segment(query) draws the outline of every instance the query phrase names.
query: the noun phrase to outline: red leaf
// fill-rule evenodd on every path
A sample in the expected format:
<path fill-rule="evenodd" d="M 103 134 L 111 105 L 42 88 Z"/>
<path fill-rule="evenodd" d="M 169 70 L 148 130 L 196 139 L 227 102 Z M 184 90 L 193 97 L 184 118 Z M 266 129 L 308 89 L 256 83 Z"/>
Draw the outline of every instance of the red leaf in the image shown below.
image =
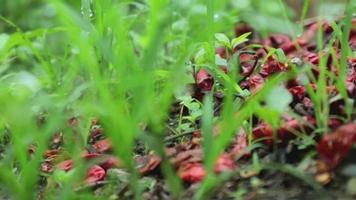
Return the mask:
<path fill-rule="evenodd" d="M 65 160 L 58 164 L 57 165 L 58 168 L 65 171 L 66 172 L 70 171 L 73 167 L 73 160 Z"/>
<path fill-rule="evenodd" d="M 246 76 L 252 73 L 253 69 L 254 69 L 255 65 L 256 56 L 255 55 L 247 54 L 240 54 L 240 63 L 241 69 L 240 73 L 242 76 Z"/>
<path fill-rule="evenodd" d="M 53 168 L 52 164 L 49 163 L 49 162 L 45 162 L 41 164 L 41 171 L 46 173 L 50 173 L 53 172 Z"/>
<path fill-rule="evenodd" d="M 250 92 L 255 93 L 259 91 L 263 86 L 264 82 L 264 78 L 262 76 L 258 75 L 254 75 L 250 77 L 247 80 L 248 88 L 252 91 Z"/>
<path fill-rule="evenodd" d="M 139 157 L 141 158 L 136 161 L 140 162 L 141 168 L 140 166 L 139 172 L 142 174 L 146 174 L 156 169 L 160 164 L 162 159 L 159 156 L 155 155 L 148 155 L 146 156 Z"/>
<path fill-rule="evenodd" d="M 202 160 L 203 155 L 202 150 L 201 148 L 195 148 L 197 149 L 186 150 L 181 152 L 177 152 L 179 153 L 169 161 L 174 165 L 177 166 L 185 165 L 186 163 L 190 163 L 201 162 Z"/>
<path fill-rule="evenodd" d="M 266 77 L 275 73 L 284 71 L 288 68 L 282 63 L 277 61 L 272 58 L 269 58 L 266 63 L 262 65 L 260 73 L 263 77 Z"/>
<path fill-rule="evenodd" d="M 94 153 L 89 153 L 86 149 L 82 154 L 82 156 L 81 157 L 85 159 L 90 159 L 95 158 L 99 156 L 100 156 L 100 154 Z"/>
<path fill-rule="evenodd" d="M 225 172 L 227 171 L 231 171 L 235 169 L 236 167 L 234 160 L 228 155 L 227 154 L 223 154 L 217 159 L 214 170 L 217 173 Z"/>
<path fill-rule="evenodd" d="M 89 184 L 93 184 L 104 179 L 106 174 L 105 170 L 101 167 L 97 165 L 94 165 L 88 170 L 87 175 L 85 181 L 85 182 Z"/>
<path fill-rule="evenodd" d="M 204 169 L 203 164 L 199 163 L 189 163 L 185 165 L 178 168 L 178 176 L 184 181 L 191 183 L 195 183 L 199 182 L 203 180 L 206 174 Z"/>
<path fill-rule="evenodd" d="M 226 58 L 226 48 L 222 47 L 218 47 L 215 49 L 215 53 L 221 57 L 222 58 Z"/>
<path fill-rule="evenodd" d="M 44 156 L 44 157 L 46 160 L 47 161 L 51 162 L 57 158 L 58 156 L 62 151 L 62 149 L 61 148 L 57 149 L 49 150 L 45 151 Z"/>
<path fill-rule="evenodd" d="M 105 160 L 105 161 L 100 164 L 101 167 L 106 170 L 112 168 L 118 168 L 122 166 L 122 163 L 118 158 L 111 156 L 110 157 Z"/>
<path fill-rule="evenodd" d="M 299 101 L 303 99 L 307 93 L 306 94 L 306 90 L 304 86 L 298 85 L 299 86 L 295 86 L 288 89 L 291 94 L 292 94 L 295 101 L 299 100 Z"/>
<path fill-rule="evenodd" d="M 353 144 L 356 143 L 356 123 L 352 123 L 350 124 L 344 125 L 340 127 L 335 131 L 329 134 L 324 135 L 324 136 L 319 143 L 317 149 L 320 158 L 326 162 L 333 168 L 337 166 L 342 160 L 343 159 L 348 156 L 348 154 Z"/>
<path fill-rule="evenodd" d="M 253 129 L 252 133 L 254 137 L 254 139 L 258 139 L 263 138 L 265 139 L 265 143 L 270 146 L 273 144 L 273 132 L 272 128 L 269 124 L 265 123 L 262 123 Z"/>
<path fill-rule="evenodd" d="M 296 50 L 296 46 L 293 43 L 291 39 L 288 35 L 284 34 L 274 34 L 264 41 L 264 45 L 269 46 L 275 48 L 281 48 L 284 52 L 286 55 L 292 53 Z"/>
<path fill-rule="evenodd" d="M 232 157 L 236 159 L 241 157 L 243 155 L 247 156 L 251 153 L 247 152 L 246 152 L 248 145 L 248 143 L 247 134 L 243 131 L 239 133 L 236 138 L 232 148 L 229 152 Z"/>
<path fill-rule="evenodd" d="M 97 141 L 93 146 L 97 153 L 104 153 L 110 151 L 112 148 L 112 144 L 110 140 L 108 139 L 102 139 L 104 140 Z"/>
<path fill-rule="evenodd" d="M 196 80 L 198 87 L 199 88 L 204 91 L 210 91 L 212 88 L 214 80 L 212 76 L 208 73 L 208 71 L 204 69 L 200 69 L 197 74 L 196 76 Z"/>

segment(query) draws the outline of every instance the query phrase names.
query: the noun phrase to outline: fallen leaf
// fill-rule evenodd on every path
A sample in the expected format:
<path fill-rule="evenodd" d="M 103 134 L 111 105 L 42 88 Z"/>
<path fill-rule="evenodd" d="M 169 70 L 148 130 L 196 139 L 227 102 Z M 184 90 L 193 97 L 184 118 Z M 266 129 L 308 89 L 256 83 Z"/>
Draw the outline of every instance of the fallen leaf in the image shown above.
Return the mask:
<path fill-rule="evenodd" d="M 63 161 L 60 163 L 56 165 L 56 167 L 66 172 L 70 171 L 73 167 L 73 160 L 66 160 L 64 161 Z"/>
<path fill-rule="evenodd" d="M 239 158 L 243 156 L 249 156 L 250 154 L 250 152 L 247 152 L 248 144 L 248 140 L 247 135 L 243 130 L 239 132 L 235 139 L 235 141 L 232 146 L 231 150 L 229 152 L 230 155 L 235 159 Z"/>
<path fill-rule="evenodd" d="M 88 184 L 93 184 L 104 179 L 106 174 L 105 170 L 101 167 L 97 165 L 95 165 L 88 169 L 87 175 L 85 181 Z"/>
<path fill-rule="evenodd" d="M 159 166 L 161 162 L 161 158 L 159 156 L 155 155 L 148 155 L 146 156 L 141 156 L 140 159 L 138 159 L 136 160 L 140 162 L 141 167 L 139 167 L 139 172 L 142 174 L 146 174 L 154 170 Z"/>
<path fill-rule="evenodd" d="M 213 77 L 212 77 L 206 69 L 200 69 L 196 75 L 196 82 L 199 88 L 204 91 L 210 91 L 212 88 L 214 81 Z"/>
<path fill-rule="evenodd" d="M 233 159 L 228 154 L 224 154 L 220 156 L 219 156 L 217 160 L 215 165 L 214 170 L 216 173 L 220 173 L 230 171 L 235 170 L 237 166 L 236 165 Z"/>
<path fill-rule="evenodd" d="M 204 169 L 203 164 L 199 163 L 189 163 L 185 165 L 178 168 L 178 176 L 184 181 L 191 183 L 195 183 L 199 182 L 203 180 L 206 174 Z"/>
<path fill-rule="evenodd" d="M 325 134 L 319 143 L 317 147 L 317 150 L 320 158 L 326 162 L 333 168 L 337 166 L 342 160 L 343 159 L 348 156 L 348 154 L 352 146 L 356 141 L 356 123 L 352 123 L 350 124 L 344 125 L 340 127 L 333 132 L 328 134 Z"/>
<path fill-rule="evenodd" d="M 97 153 L 104 153 L 110 151 L 112 148 L 112 142 L 108 139 L 102 139 L 104 140 L 100 140 L 96 142 L 93 146 Z"/>

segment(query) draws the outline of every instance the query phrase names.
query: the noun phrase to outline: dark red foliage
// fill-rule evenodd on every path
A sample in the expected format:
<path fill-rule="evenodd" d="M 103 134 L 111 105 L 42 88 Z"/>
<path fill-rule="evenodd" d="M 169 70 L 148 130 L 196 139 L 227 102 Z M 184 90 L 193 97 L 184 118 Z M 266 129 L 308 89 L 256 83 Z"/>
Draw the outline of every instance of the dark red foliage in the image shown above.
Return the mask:
<path fill-rule="evenodd" d="M 263 138 L 266 144 L 270 146 L 273 144 L 273 131 L 272 127 L 268 124 L 263 122 L 264 123 L 261 123 L 256 127 L 252 131 L 254 139 L 259 139 Z"/>
<path fill-rule="evenodd" d="M 276 34 L 272 35 L 263 42 L 264 45 L 270 47 L 277 48 L 281 48 L 284 52 L 287 55 L 294 52 L 296 49 L 296 47 L 293 43 L 291 39 L 288 35 L 284 34 Z"/>
<path fill-rule="evenodd" d="M 261 123 L 256 126 L 253 130 L 253 135 L 255 140 L 258 139 L 264 138 L 264 141 L 266 145 L 270 146 L 274 143 L 274 139 L 280 140 L 279 141 L 284 143 L 294 138 L 300 133 L 305 131 L 307 133 L 311 131 L 313 126 L 315 126 L 316 122 L 314 118 L 309 116 L 305 116 L 301 118 L 303 119 L 297 120 L 296 118 L 288 117 L 283 117 L 281 126 L 276 130 L 276 138 L 273 137 L 273 131 L 272 127 L 268 124 L 264 122 Z M 331 123 L 335 123 L 337 122 L 333 122 Z"/>
<path fill-rule="evenodd" d="M 139 168 L 139 172 L 142 174 L 146 174 L 158 168 L 158 167 L 161 163 L 162 159 L 159 156 L 155 155 L 149 155 L 147 156 L 140 156 L 139 159 L 136 159 L 140 167 Z"/>
<path fill-rule="evenodd" d="M 225 58 L 226 60 L 227 56 L 226 58 L 227 55 L 226 48 L 222 47 L 218 47 L 215 49 L 215 53 L 221 57 L 221 58 Z"/>
<path fill-rule="evenodd" d="M 246 76 L 251 74 L 255 67 L 256 63 L 256 55 L 246 54 L 240 54 L 240 64 L 241 68 L 240 73 L 242 76 Z"/>
<path fill-rule="evenodd" d="M 235 159 L 239 158 L 242 156 L 246 156 L 246 157 L 250 155 L 250 152 L 247 152 L 248 145 L 248 141 L 247 134 L 243 131 L 241 131 L 237 136 L 234 143 L 233 144 L 231 149 L 229 152 L 230 155 Z"/>
<path fill-rule="evenodd" d="M 308 52 L 304 52 L 303 58 L 307 61 L 312 64 L 317 65 L 319 64 L 319 55 L 316 53 Z"/>
<path fill-rule="evenodd" d="M 285 71 L 287 69 L 286 65 L 272 58 L 269 58 L 266 63 L 262 65 L 260 73 L 263 77 L 266 77 L 275 73 Z"/>
<path fill-rule="evenodd" d="M 203 158 L 203 153 L 201 148 L 194 148 L 196 149 L 186 150 L 182 151 L 177 153 L 172 159 L 171 157 L 171 163 L 176 166 L 183 165 L 184 165 L 187 163 L 201 162 Z"/>
<path fill-rule="evenodd" d="M 313 22 L 306 26 L 306 28 L 307 28 L 299 39 L 298 41 L 299 45 L 305 48 L 306 47 L 309 45 L 313 45 L 315 48 L 315 44 L 313 44 L 316 40 L 316 36 L 319 29 L 319 25 L 318 22 Z M 327 37 L 333 30 L 329 22 L 325 21 L 324 21 L 321 26 L 325 35 L 324 37 Z"/>
<path fill-rule="evenodd" d="M 210 91 L 212 88 L 214 81 L 213 77 L 212 77 L 206 69 L 200 69 L 196 75 L 196 81 L 198 88 L 199 88 L 204 91 Z"/>
<path fill-rule="evenodd" d="M 343 121 L 339 119 L 335 118 L 329 118 L 328 123 L 328 127 L 331 129 L 335 129 L 339 127 L 343 124 Z"/>
<path fill-rule="evenodd" d="M 93 146 L 93 147 L 96 151 L 98 153 L 104 153 L 110 151 L 112 148 L 112 144 L 110 140 L 108 139 L 102 139 L 104 140 L 100 140 L 96 142 Z"/>
<path fill-rule="evenodd" d="M 304 98 L 307 93 L 306 94 L 306 90 L 304 86 L 299 85 L 297 86 L 291 87 L 288 89 L 289 91 L 292 95 L 294 99 L 294 101 L 300 101 Z"/>
<path fill-rule="evenodd" d="M 50 162 L 56 159 L 61 152 L 63 150 L 60 148 L 58 149 L 49 150 L 45 151 L 44 156 L 45 160 Z"/>
<path fill-rule="evenodd" d="M 331 168 L 333 168 L 337 166 L 345 157 L 347 157 L 352 145 L 356 143 L 356 123 L 352 123 L 350 124 L 344 125 L 339 128 L 333 132 L 328 134 L 325 134 L 324 136 L 319 143 L 317 149 L 320 158 L 329 164 Z"/>
<path fill-rule="evenodd" d="M 41 164 L 41 171 L 45 173 L 52 173 L 53 171 L 53 165 L 52 164 L 48 162 L 45 162 Z"/>
<path fill-rule="evenodd" d="M 100 163 L 100 165 L 103 169 L 107 170 L 108 169 L 114 168 L 118 168 L 123 166 L 122 162 L 117 158 L 113 156 L 110 156 L 106 157 L 104 161 Z"/>
<path fill-rule="evenodd" d="M 178 176 L 184 181 L 191 183 L 195 183 L 199 182 L 203 180 L 206 174 L 204 168 L 203 164 L 199 163 L 189 163 L 185 165 L 178 168 Z"/>
<path fill-rule="evenodd" d="M 233 170 L 237 167 L 234 161 L 231 157 L 231 156 L 227 154 L 222 154 L 224 155 L 219 156 L 217 160 L 215 165 L 214 170 L 216 173 L 220 173 L 228 171 L 232 171 Z"/>
<path fill-rule="evenodd" d="M 91 153 L 86 150 L 84 151 L 83 152 L 81 157 L 85 159 L 90 159 L 95 158 L 101 155 L 97 153 Z"/>
<path fill-rule="evenodd" d="M 97 165 L 94 165 L 88 170 L 87 175 L 85 181 L 85 183 L 90 184 L 94 184 L 104 179 L 106 174 L 105 170 L 101 167 Z"/>
<path fill-rule="evenodd" d="M 290 118 L 283 120 L 281 127 L 277 130 L 278 138 L 279 139 L 283 142 L 289 141 L 290 140 L 296 137 L 296 134 L 301 133 L 299 132 L 304 131 L 308 132 L 309 129 L 310 131 L 310 127 L 308 126 L 308 122 L 310 125 L 314 125 L 314 121 L 315 121 L 313 118 L 305 116 L 300 120 L 298 120 L 294 118 Z"/>
<path fill-rule="evenodd" d="M 61 163 L 57 164 L 57 167 L 62 170 L 66 172 L 70 171 L 73 167 L 74 163 L 73 164 L 73 160 L 67 160 L 63 161 Z"/>
<path fill-rule="evenodd" d="M 253 75 L 247 78 L 247 79 L 243 84 L 242 82 L 242 86 L 249 89 L 252 93 L 256 93 L 257 91 L 263 87 L 264 82 L 264 78 L 261 76 L 257 74 L 255 75 Z"/>

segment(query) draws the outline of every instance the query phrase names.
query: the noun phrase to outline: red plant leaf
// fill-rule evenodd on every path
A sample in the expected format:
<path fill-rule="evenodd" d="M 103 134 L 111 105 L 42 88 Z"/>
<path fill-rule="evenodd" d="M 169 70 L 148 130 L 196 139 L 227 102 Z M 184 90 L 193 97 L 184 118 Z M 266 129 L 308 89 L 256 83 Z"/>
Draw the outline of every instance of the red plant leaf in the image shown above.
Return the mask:
<path fill-rule="evenodd" d="M 104 140 L 100 140 L 96 142 L 93 146 L 97 153 L 104 153 L 110 151 L 112 148 L 112 142 L 108 139 L 102 139 Z"/>
<path fill-rule="evenodd" d="M 105 170 L 101 167 L 97 165 L 95 165 L 88 169 L 87 175 L 85 181 L 88 184 L 94 184 L 99 181 L 103 180 L 105 178 L 106 174 Z"/>
<path fill-rule="evenodd" d="M 264 45 L 275 48 L 281 48 L 284 52 L 287 55 L 294 52 L 296 49 L 296 45 L 294 44 L 289 36 L 285 34 L 275 34 L 273 35 L 272 35 L 267 39 L 264 41 Z"/>
<path fill-rule="evenodd" d="M 255 93 L 259 91 L 263 86 L 264 82 L 264 78 L 262 76 L 258 75 L 254 75 L 252 76 L 247 79 L 247 83 L 248 87 L 251 91 L 253 93 Z"/>
<path fill-rule="evenodd" d="M 81 156 L 82 158 L 86 159 L 90 159 L 95 158 L 101 155 L 102 154 L 94 153 L 90 153 L 86 150 L 85 149 Z"/>
<path fill-rule="evenodd" d="M 140 162 L 141 167 L 139 168 L 139 172 L 142 174 L 146 174 L 156 169 L 160 164 L 162 160 L 159 156 L 155 155 L 149 155 L 145 156 L 142 156 L 136 161 Z"/>
<path fill-rule="evenodd" d="M 196 82 L 199 88 L 204 91 L 210 91 L 212 88 L 214 81 L 213 77 L 210 75 L 208 71 L 204 69 L 200 69 L 196 75 Z"/>
<path fill-rule="evenodd" d="M 48 162 L 45 162 L 41 164 L 41 171 L 46 173 L 50 173 L 53 172 L 53 165 L 52 164 Z"/>
<path fill-rule="evenodd" d="M 203 157 L 203 153 L 201 148 L 197 148 L 197 149 L 188 150 L 180 152 L 174 157 L 171 159 L 171 163 L 176 166 L 184 165 L 187 163 L 201 162 Z"/>
<path fill-rule="evenodd" d="M 352 123 L 350 124 L 344 125 L 340 127 L 333 132 L 329 134 L 324 135 L 317 147 L 317 150 L 320 158 L 326 162 L 333 168 L 337 166 L 342 160 L 343 159 L 348 156 L 348 154 L 353 144 L 356 143 L 356 123 Z"/>
<path fill-rule="evenodd" d="M 178 175 L 183 181 L 191 183 L 195 183 L 199 182 L 203 180 L 206 174 L 204 168 L 203 164 L 199 163 L 189 163 L 185 165 L 178 168 Z"/>
<path fill-rule="evenodd" d="M 240 63 L 241 69 L 240 73 L 242 76 L 246 76 L 252 73 L 253 70 L 255 66 L 256 59 L 256 55 L 246 54 L 240 54 Z"/>
<path fill-rule="evenodd" d="M 303 99 L 307 93 L 306 94 L 306 90 L 304 86 L 298 85 L 299 86 L 295 86 L 288 89 L 289 91 L 292 95 L 295 101 L 299 101 Z"/>
<path fill-rule="evenodd" d="M 49 150 L 45 151 L 44 156 L 44 157 L 46 160 L 47 161 L 51 162 L 57 158 L 58 156 L 62 151 L 62 149 L 61 148 L 57 149 Z"/>
<path fill-rule="evenodd" d="M 244 155 L 245 156 L 249 156 L 250 154 L 251 153 L 247 152 L 246 151 L 248 147 L 248 141 L 247 134 L 243 131 L 241 131 L 237 136 L 233 145 L 230 151 L 229 152 L 232 157 L 236 159 L 239 158 Z"/>
<path fill-rule="evenodd" d="M 67 160 L 63 161 L 61 163 L 57 164 L 57 168 L 58 168 L 66 172 L 70 171 L 73 167 L 73 160 Z"/>
<path fill-rule="evenodd" d="M 273 143 L 273 130 L 271 126 L 269 124 L 265 123 L 262 123 L 253 129 L 252 133 L 254 137 L 254 139 L 258 139 L 263 138 L 265 139 L 265 144 L 269 145 L 270 147 Z"/>
<path fill-rule="evenodd" d="M 100 163 L 100 165 L 103 169 L 107 170 L 108 169 L 114 168 L 118 168 L 123 166 L 122 162 L 117 158 L 112 156 L 109 156 L 104 162 Z"/>
<path fill-rule="evenodd" d="M 222 47 L 218 47 L 215 49 L 215 53 L 221 57 L 222 58 L 226 58 L 226 48 Z"/>
<path fill-rule="evenodd" d="M 266 63 L 262 65 L 260 73 L 263 77 L 266 77 L 275 73 L 284 71 L 288 68 L 283 63 L 279 62 L 272 58 L 269 58 Z"/>
<path fill-rule="evenodd" d="M 235 169 L 236 167 L 236 165 L 233 159 L 228 154 L 224 154 L 220 156 L 219 157 L 216 162 L 214 169 L 215 172 L 218 173 L 229 171 L 231 171 Z"/>

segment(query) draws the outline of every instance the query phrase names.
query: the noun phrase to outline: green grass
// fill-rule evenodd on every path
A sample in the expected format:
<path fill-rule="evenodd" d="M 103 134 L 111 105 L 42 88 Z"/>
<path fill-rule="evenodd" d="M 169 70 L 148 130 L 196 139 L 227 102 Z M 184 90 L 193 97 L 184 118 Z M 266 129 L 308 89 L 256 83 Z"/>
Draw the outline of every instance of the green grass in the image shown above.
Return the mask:
<path fill-rule="evenodd" d="M 221 73 L 216 64 L 214 54 L 216 33 L 225 33 L 232 40 L 234 23 L 239 20 L 247 21 L 264 34 L 283 31 L 281 25 L 288 25 L 287 33 L 296 29 L 289 19 L 293 16 L 281 0 L 268 3 L 257 3 L 251 0 L 247 10 L 234 5 L 230 1 L 196 0 L 187 1 L 151 0 L 134 1 L 94 0 L 84 0 L 80 2 L 55 0 L 39 0 L 35 1 L 14 0 L 6 1 L 0 12 L 0 128 L 2 136 L 9 130 L 11 141 L 2 149 L 0 165 L 0 182 L 6 195 L 14 199 L 37 199 L 40 163 L 51 137 L 58 131 L 63 131 L 66 153 L 73 156 L 79 165 L 77 169 L 67 174 L 55 174 L 50 180 L 57 183 L 62 187 L 46 191 L 48 199 L 95 199 L 91 192 L 77 193 L 73 189 L 76 183 L 83 179 L 88 163 L 81 162 L 80 155 L 86 144 L 90 123 L 93 118 L 98 117 L 105 127 L 105 133 L 113 142 L 115 155 L 123 161 L 130 174 L 128 183 L 136 199 L 141 199 L 142 188 L 137 186 L 140 178 L 135 166 L 133 152 L 137 141 L 142 140 L 149 149 L 162 156 L 163 160 L 161 171 L 174 197 L 181 198 L 184 186 L 164 153 L 167 121 L 171 106 L 178 98 L 186 95 L 186 86 L 193 83 L 189 61 L 198 50 L 204 48 L 206 52 L 206 59 L 199 67 L 205 66 L 217 74 Z M 206 95 L 202 105 L 202 128 L 204 139 L 204 162 L 208 175 L 196 193 L 195 199 L 207 199 L 225 176 L 213 174 L 214 162 L 226 148 L 238 129 L 245 123 L 249 126 L 250 118 L 257 113 L 268 112 L 271 108 L 265 107 L 261 104 L 275 87 L 287 79 L 291 75 L 283 73 L 271 78 L 257 95 L 249 96 L 236 105 L 235 100 L 236 93 L 242 92 L 234 82 L 237 78 L 233 71 L 219 80 L 224 87 L 225 96 L 221 115 L 217 120 L 213 113 L 213 101 L 212 94 Z M 316 92 L 309 91 L 316 109 L 318 125 L 321 135 L 327 131 L 328 110 L 329 104 L 326 89 L 327 74 L 326 59 L 321 59 L 322 68 Z M 335 37 L 341 40 L 342 56 L 339 63 L 341 75 L 336 84 L 345 100 L 350 101 L 347 97 L 344 82 L 346 75 L 346 59 L 350 52 L 347 42 L 352 11 L 350 7 L 344 20 L 345 27 Z M 67 119 L 74 116 L 80 117 L 80 126 L 74 130 L 67 125 Z M 216 121 L 222 124 L 221 134 L 214 139 L 212 129 Z M 37 149 L 32 158 L 27 157 L 29 144 L 36 144 Z M 305 0 L 301 21 L 305 19 L 310 1 Z M 40 115 L 45 115 L 46 122 L 39 127 L 36 122 Z M 277 22 L 268 27 L 260 18 Z M 322 49 L 322 35 L 319 34 L 319 49 Z M 275 13 L 276 8 L 283 7 L 283 13 Z M 270 10 L 265 10 L 262 4 L 268 4 Z M 315 183 L 308 179 L 307 182 L 315 188 Z M 277 169 L 290 171 L 290 168 L 279 167 Z M 303 175 L 293 174 L 301 179 Z M 334 29 L 342 29 L 337 24 Z M 258 16 L 250 17 L 257 12 Z M 271 169 L 272 165 L 265 168 Z"/>

